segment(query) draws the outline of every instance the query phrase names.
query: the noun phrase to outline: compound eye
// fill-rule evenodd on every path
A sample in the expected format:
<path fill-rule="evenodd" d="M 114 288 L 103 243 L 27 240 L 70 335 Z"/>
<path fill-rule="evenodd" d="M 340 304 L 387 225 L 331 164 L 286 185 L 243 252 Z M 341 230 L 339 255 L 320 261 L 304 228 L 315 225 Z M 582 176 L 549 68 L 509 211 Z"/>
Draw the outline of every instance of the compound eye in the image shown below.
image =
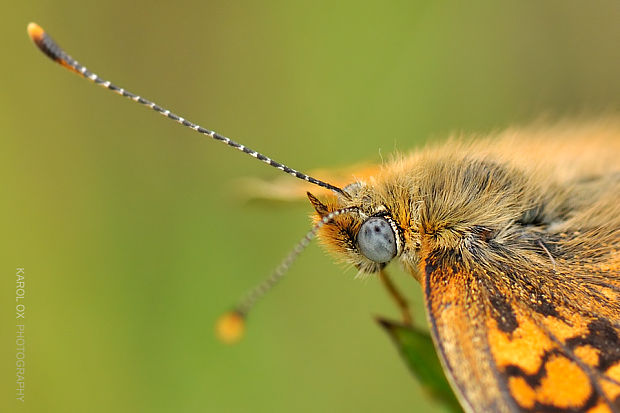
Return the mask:
<path fill-rule="evenodd" d="M 377 263 L 387 263 L 396 255 L 397 249 L 395 235 L 394 231 L 389 223 L 386 219 L 379 217 L 372 217 L 365 221 L 361 227 L 357 237 L 357 241 L 360 252 L 367 258 Z"/>

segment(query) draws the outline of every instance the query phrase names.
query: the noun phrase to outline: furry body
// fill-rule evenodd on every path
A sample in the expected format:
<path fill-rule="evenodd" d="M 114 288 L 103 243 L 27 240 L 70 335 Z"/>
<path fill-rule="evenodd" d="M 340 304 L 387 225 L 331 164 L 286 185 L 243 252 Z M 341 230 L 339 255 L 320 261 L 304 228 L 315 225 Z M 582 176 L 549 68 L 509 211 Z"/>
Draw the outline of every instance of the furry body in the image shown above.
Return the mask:
<path fill-rule="evenodd" d="M 400 243 L 396 259 L 423 285 L 431 330 L 446 372 L 465 407 L 473 411 L 586 411 L 600 405 L 611 411 L 620 411 L 620 182 L 620 129 L 617 124 L 603 122 L 584 126 L 561 125 L 551 128 L 507 131 L 493 137 L 466 142 L 460 139 L 398 158 L 382 166 L 376 173 L 344 189 L 351 197 L 331 197 L 325 203 L 311 198 L 319 216 L 344 207 L 359 206 L 361 213 L 340 216 L 320 230 L 320 238 L 345 261 L 365 272 L 375 272 L 384 267 L 359 254 L 355 238 L 363 222 L 372 215 L 387 215 L 396 223 Z M 591 349 L 597 357 L 586 360 L 580 354 Z M 565 378 L 571 371 L 577 379 L 573 383 Z M 584 389 L 575 397 L 574 388 Z"/>

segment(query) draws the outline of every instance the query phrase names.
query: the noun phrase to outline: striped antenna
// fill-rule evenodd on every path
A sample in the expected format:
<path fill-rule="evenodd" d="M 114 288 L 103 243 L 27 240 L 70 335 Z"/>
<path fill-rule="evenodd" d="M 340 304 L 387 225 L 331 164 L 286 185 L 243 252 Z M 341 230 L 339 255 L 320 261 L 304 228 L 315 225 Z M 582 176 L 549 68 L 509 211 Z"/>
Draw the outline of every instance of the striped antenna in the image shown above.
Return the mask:
<path fill-rule="evenodd" d="M 224 143 L 295 177 L 331 190 L 348 198 L 348 196 L 342 189 L 328 183 L 319 180 L 295 170 L 264 155 L 215 132 L 204 128 L 187 120 L 152 102 L 115 85 L 101 78 L 76 61 L 63 50 L 59 46 L 37 23 L 30 23 L 27 28 L 28 34 L 37 47 L 46 55 L 55 62 L 100 86 L 110 90 L 121 96 L 125 97 L 148 107 L 166 117 L 203 135 Z"/>
<path fill-rule="evenodd" d="M 233 343 L 239 340 L 243 334 L 245 319 L 258 300 L 275 287 L 287 272 L 290 267 L 295 260 L 305 249 L 316 235 L 322 226 L 326 225 L 340 215 L 348 213 L 359 212 L 359 207 L 348 207 L 333 211 L 323 216 L 301 240 L 297 244 L 284 260 L 276 268 L 271 275 L 247 293 L 235 309 L 223 315 L 219 320 L 216 327 L 218 337 L 224 342 L 229 343 Z"/>

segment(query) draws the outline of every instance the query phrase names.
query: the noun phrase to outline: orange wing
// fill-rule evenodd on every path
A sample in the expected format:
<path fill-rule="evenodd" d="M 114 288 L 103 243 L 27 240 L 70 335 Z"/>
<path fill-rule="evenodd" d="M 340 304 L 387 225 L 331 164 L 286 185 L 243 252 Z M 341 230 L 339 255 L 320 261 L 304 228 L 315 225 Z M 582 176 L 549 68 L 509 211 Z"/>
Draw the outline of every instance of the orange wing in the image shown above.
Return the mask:
<path fill-rule="evenodd" d="M 423 258 L 423 283 L 431 331 L 446 373 L 466 410 L 476 412 L 620 412 L 620 261 L 617 254 L 599 262 L 581 262 L 574 257 L 558 263 L 558 268 L 565 268 L 569 262 L 573 270 L 569 273 L 554 269 L 533 268 L 523 264 L 524 260 L 512 260 L 509 253 L 492 263 L 482 257 L 473 265 L 463 265 L 455 252 L 432 251 Z"/>

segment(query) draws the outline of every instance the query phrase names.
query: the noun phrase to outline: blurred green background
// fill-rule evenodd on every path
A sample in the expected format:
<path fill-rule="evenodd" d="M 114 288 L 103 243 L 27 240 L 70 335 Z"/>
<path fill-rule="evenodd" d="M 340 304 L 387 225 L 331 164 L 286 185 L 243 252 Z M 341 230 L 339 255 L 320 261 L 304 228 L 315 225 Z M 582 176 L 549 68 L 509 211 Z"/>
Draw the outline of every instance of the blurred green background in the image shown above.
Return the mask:
<path fill-rule="evenodd" d="M 2 268 L 0 411 L 57 412 L 207 411 L 212 412 L 315 412 L 432 411 L 437 407 L 424 396 L 387 337 L 372 321 L 371 315 L 398 315 L 376 279 L 356 280 L 313 243 L 293 267 L 287 278 L 252 314 L 245 340 L 233 348 L 219 344 L 213 336 L 214 320 L 252 286 L 265 277 L 309 227 L 309 204 L 248 204 L 235 195 L 236 180 L 249 176 L 271 178 L 280 173 L 234 151 L 209 141 L 130 102 L 95 87 L 49 62 L 30 44 L 25 31 L 28 21 L 37 21 L 76 58 L 103 77 L 303 171 L 321 167 L 340 167 L 364 160 L 375 162 L 395 150 L 408 150 L 455 131 L 485 132 L 546 117 L 558 118 L 616 113 L 620 107 L 620 3 L 616 1 L 435 2 L 431 1 L 372 2 L 206 1 L 184 2 L 109 1 L 93 2 L 32 0 L 5 6 L 1 30 L 3 42 L 0 173 L 2 191 L 0 260 Z M 15 402 L 15 267 L 26 268 L 26 403 Z M 421 293 L 416 283 L 395 266 L 392 271 L 414 303 L 418 323 L 424 324 Z"/>

